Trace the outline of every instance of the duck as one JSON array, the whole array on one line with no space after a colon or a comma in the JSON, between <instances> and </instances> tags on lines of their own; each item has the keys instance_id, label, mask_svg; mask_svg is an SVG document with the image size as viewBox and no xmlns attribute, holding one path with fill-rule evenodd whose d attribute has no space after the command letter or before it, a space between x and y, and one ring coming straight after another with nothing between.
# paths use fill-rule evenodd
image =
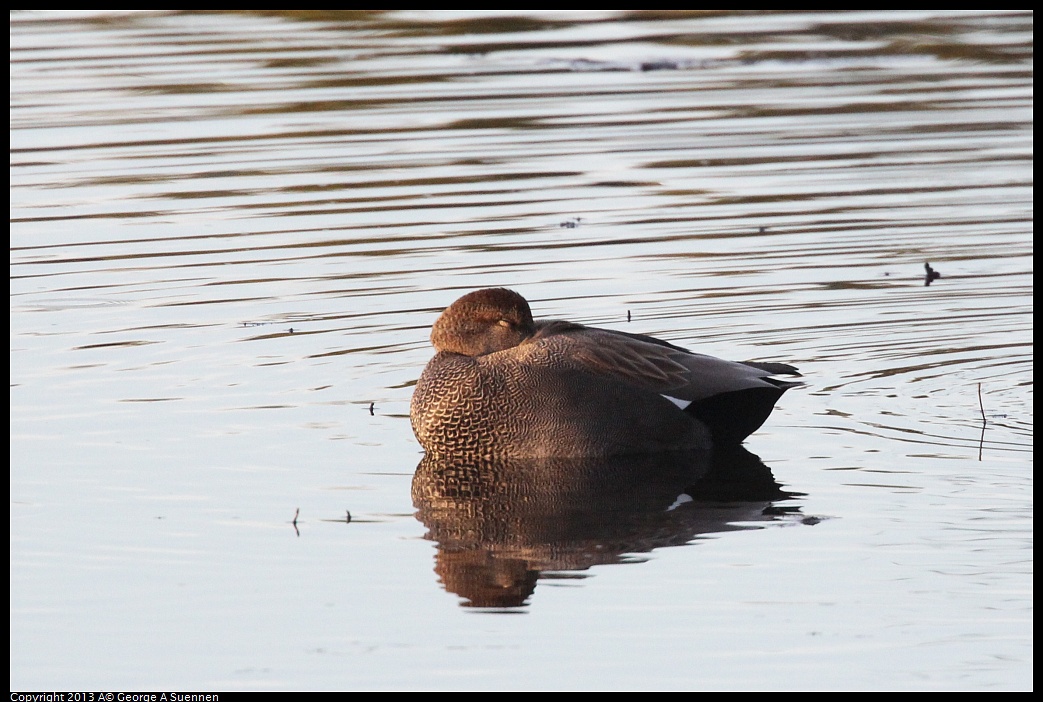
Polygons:
<instances>
[{"instance_id":1,"label":"duck","mask_svg":"<svg viewBox=\"0 0 1043 702\"><path fill-rule=\"evenodd\" d=\"M804 383L774 377L779 375L800 376L796 368L784 363L734 362L696 353L652 336L599 328L562 320L534 320L528 301L520 294L507 288L484 288L463 295L443 311L432 326L430 339L435 351L415 385L410 406L411 427L426 455L466 459L587 458L683 451L706 451L718 446L737 446L763 425L783 393Z\"/></svg>"}]
</instances>

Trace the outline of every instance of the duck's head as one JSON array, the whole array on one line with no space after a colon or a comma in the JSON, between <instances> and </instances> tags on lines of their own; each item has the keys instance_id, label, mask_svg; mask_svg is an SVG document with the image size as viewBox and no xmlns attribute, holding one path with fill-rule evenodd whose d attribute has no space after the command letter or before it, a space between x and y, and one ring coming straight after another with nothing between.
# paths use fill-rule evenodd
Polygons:
<instances>
[{"instance_id":1,"label":"duck's head","mask_svg":"<svg viewBox=\"0 0 1043 702\"><path fill-rule=\"evenodd\" d=\"M460 298L447 308L436 321L431 331L431 341L437 351L461 354L474 357L488 354L514 347L533 335L536 329L527 301L516 292L502 288L491 288L474 291Z\"/></svg>"}]
</instances>

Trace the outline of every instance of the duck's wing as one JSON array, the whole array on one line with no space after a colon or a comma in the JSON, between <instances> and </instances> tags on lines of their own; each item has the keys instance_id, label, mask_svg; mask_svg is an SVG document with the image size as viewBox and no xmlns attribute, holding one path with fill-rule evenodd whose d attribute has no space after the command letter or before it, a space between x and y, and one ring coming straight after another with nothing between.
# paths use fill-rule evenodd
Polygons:
<instances>
[{"instance_id":1,"label":"duck's wing","mask_svg":"<svg viewBox=\"0 0 1043 702\"><path fill-rule=\"evenodd\" d=\"M796 373L796 369L784 364L728 361L705 355L688 352L682 348L651 337L588 327L566 322L549 322L540 325L535 335L525 343L545 347L565 362L592 372L608 375L626 383L688 402L698 402L717 395L760 388L785 389L794 385L770 377L778 373Z\"/></svg>"},{"instance_id":2,"label":"duck's wing","mask_svg":"<svg viewBox=\"0 0 1043 702\"><path fill-rule=\"evenodd\" d=\"M762 371L766 371L768 375L783 375L802 376L797 368L788 364L776 362L743 361L736 362ZM612 330L603 330L641 341L662 346L691 355L697 355L684 348L652 336ZM799 385L800 383L790 383Z\"/></svg>"},{"instance_id":3,"label":"duck's wing","mask_svg":"<svg viewBox=\"0 0 1043 702\"><path fill-rule=\"evenodd\" d=\"M801 373L794 367L788 364L773 362L765 362L745 361L741 364L765 371L771 375L784 375L801 376ZM797 382L792 384L798 385L802 383Z\"/></svg>"}]
</instances>

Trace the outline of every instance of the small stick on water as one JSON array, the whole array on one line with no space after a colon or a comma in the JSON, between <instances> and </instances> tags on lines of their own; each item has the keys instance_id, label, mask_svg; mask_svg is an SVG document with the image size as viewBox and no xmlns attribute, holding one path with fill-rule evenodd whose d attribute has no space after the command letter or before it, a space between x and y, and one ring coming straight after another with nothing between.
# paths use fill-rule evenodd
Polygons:
<instances>
[{"instance_id":1,"label":"small stick on water","mask_svg":"<svg viewBox=\"0 0 1043 702\"><path fill-rule=\"evenodd\" d=\"M352 520L351 514L349 510L346 510L346 516L345 523L350 524Z\"/></svg>"},{"instance_id":2,"label":"small stick on water","mask_svg":"<svg viewBox=\"0 0 1043 702\"><path fill-rule=\"evenodd\" d=\"M297 519L299 515L299 508L296 509L295 515L292 521L292 523L296 528L297 523Z\"/></svg>"},{"instance_id":3,"label":"small stick on water","mask_svg":"<svg viewBox=\"0 0 1043 702\"><path fill-rule=\"evenodd\" d=\"M371 402L370 406L369 407L369 414L374 417L374 402Z\"/></svg>"},{"instance_id":4,"label":"small stick on water","mask_svg":"<svg viewBox=\"0 0 1043 702\"><path fill-rule=\"evenodd\" d=\"M979 405L983 421L980 440L979 441L979 461L983 460L982 459L984 442L984 438L987 421L985 416L981 394L981 383L978 383L978 393Z\"/></svg>"}]
</instances>

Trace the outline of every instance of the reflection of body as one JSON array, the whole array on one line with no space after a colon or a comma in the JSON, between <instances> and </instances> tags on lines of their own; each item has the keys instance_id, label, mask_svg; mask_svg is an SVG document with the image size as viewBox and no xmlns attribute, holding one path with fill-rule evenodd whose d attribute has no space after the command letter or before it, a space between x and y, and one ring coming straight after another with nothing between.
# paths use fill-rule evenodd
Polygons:
<instances>
[{"instance_id":1,"label":"reflection of body","mask_svg":"<svg viewBox=\"0 0 1043 702\"><path fill-rule=\"evenodd\" d=\"M411 407L412 427L428 454L476 457L529 457L602 456L708 448L715 444L738 444L763 423L784 391L800 383L781 381L771 376L781 373L798 375L793 367L775 363L732 362L692 353L652 337L593 328L562 321L535 322L524 298L508 289L479 289L457 300L437 320L430 335L437 352L417 383Z\"/></svg>"},{"instance_id":2,"label":"reflection of body","mask_svg":"<svg viewBox=\"0 0 1043 702\"><path fill-rule=\"evenodd\" d=\"M703 534L745 528L734 523L773 520L772 501L791 497L776 483L769 469L755 456L739 446L712 452L684 452L597 459L447 460L425 455L413 479L413 499L418 518L428 529L428 538L437 542L436 569L446 589L465 598L469 606L511 607L523 605L541 577L572 577L560 571L581 571L598 564L620 562L628 554L647 552L660 547L682 545Z\"/></svg>"}]
</instances>

